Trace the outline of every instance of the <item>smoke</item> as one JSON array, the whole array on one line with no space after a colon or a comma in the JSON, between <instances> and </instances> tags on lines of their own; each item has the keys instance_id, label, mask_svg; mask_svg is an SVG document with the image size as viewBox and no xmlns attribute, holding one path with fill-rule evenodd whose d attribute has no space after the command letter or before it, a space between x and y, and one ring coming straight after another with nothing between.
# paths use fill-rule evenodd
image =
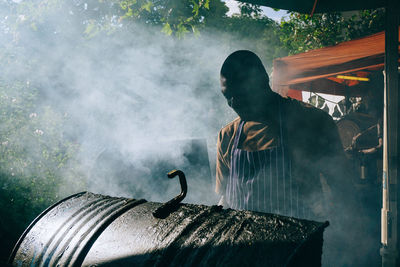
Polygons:
<instances>
[{"instance_id":1,"label":"smoke","mask_svg":"<svg viewBox=\"0 0 400 267\"><path fill-rule=\"evenodd\" d=\"M130 37L121 39L117 38L110 40L96 40L89 45L91 51L74 51L61 70L67 79L61 84L70 84L75 92L73 96L64 100L64 96L52 94L52 98L61 99L56 103L63 103L65 111L72 117L75 125L79 125L80 133L77 142L82 145L81 161L88 165L88 171L96 167L96 162L87 162L87 158L96 161L96 157L111 150L116 152L114 160L120 152L125 166L109 166L118 172L128 165L134 165L135 177L125 177L127 183L121 183L121 177L115 177L115 184L120 183L121 187L110 192L108 186L104 186L102 177L94 177L89 173L89 190L116 195L133 195L125 190L127 186L141 188L144 195L135 197L145 197L150 200L161 200L159 196L169 192L164 188L151 188L145 184L151 184L152 175L165 176L167 169L157 174L151 170L157 169L158 161L167 161L169 166L182 166L183 171L190 166L184 164L186 159L184 155L189 148L179 140L204 139L214 146L216 133L227 119L222 108L224 104L218 89L218 68L224 53L213 48L204 49L206 40L196 39L172 40L153 29L144 29L136 28ZM189 177L189 188L196 188L196 181L209 181L208 197L203 195L195 201L202 204L213 195L210 172L207 177ZM148 176L140 181L137 176ZM209 63L210 54L215 61ZM208 163L200 168L210 168ZM167 194L164 199L170 198L172 194Z\"/></svg>"},{"instance_id":2,"label":"smoke","mask_svg":"<svg viewBox=\"0 0 400 267\"><path fill-rule=\"evenodd\" d=\"M214 190L215 146L218 130L235 116L227 106L219 87L219 70L222 62L233 50L251 48L245 40L232 42L232 38L204 31L200 36L187 35L185 39L178 39L162 34L159 28L132 23L127 26L115 27L112 32L100 31L89 38L85 32L87 21L77 16L76 4L50 8L43 12L40 22L30 23L28 14L15 17L21 24L17 34L12 35L3 30L2 45L16 55L4 71L8 82L22 81L25 90L35 92L34 104L23 111L30 132L19 145L25 147L26 159L37 159L42 152L38 142L57 147L63 141L74 147L61 168L54 166L57 171L55 179L62 179L59 190L59 196L66 196L74 191L87 190L104 194L142 198L152 201L167 201L179 192L178 181L169 181L166 177L166 172L174 168L181 168L187 175L189 190L187 202L213 204L217 202ZM3 142L19 139L8 136ZM14 8L19 8L16 2Z\"/></svg>"}]
</instances>

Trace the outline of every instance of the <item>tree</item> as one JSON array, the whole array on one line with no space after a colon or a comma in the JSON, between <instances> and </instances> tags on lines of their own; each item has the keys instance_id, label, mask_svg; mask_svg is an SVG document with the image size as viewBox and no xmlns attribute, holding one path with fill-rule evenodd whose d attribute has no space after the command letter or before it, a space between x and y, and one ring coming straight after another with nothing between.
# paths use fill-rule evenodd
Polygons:
<instances>
[{"instance_id":1,"label":"tree","mask_svg":"<svg viewBox=\"0 0 400 267\"><path fill-rule=\"evenodd\" d=\"M380 9L368 10L363 10L358 12L358 14L353 15L347 22L346 34L349 39L354 39L366 36L386 30L385 29L385 8L378 8Z\"/></svg>"},{"instance_id":2,"label":"tree","mask_svg":"<svg viewBox=\"0 0 400 267\"><path fill-rule=\"evenodd\" d=\"M203 18L200 14L209 9L210 0L175 0L165 1L157 0L153 1L145 0L118 0L120 7L126 12L122 18L126 19L127 18L141 21L150 24L162 26L164 32L169 35L173 34L180 38L186 33L191 32L197 32L197 26L202 23Z\"/></svg>"},{"instance_id":3,"label":"tree","mask_svg":"<svg viewBox=\"0 0 400 267\"><path fill-rule=\"evenodd\" d=\"M338 43L376 33L384 30L384 9L377 9L375 10L365 10L357 12L348 18L346 14L336 12L332 13L310 15L291 12L288 20L282 20L281 25L280 38L284 46L288 49L290 54L305 52L309 50L338 44Z\"/></svg>"},{"instance_id":4,"label":"tree","mask_svg":"<svg viewBox=\"0 0 400 267\"><path fill-rule=\"evenodd\" d=\"M301 14L292 12L290 15L289 20L281 22L281 40L285 47L287 47L291 54L294 54L314 49L336 44L344 39L342 32L344 27L344 19L340 13L319 14L315 14L312 17L307 14Z\"/></svg>"}]
</instances>

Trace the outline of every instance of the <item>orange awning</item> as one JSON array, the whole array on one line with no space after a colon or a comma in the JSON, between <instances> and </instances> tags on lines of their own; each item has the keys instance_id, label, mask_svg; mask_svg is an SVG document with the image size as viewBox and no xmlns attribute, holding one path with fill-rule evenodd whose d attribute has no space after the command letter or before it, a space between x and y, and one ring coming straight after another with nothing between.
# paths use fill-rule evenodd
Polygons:
<instances>
[{"instance_id":1,"label":"orange awning","mask_svg":"<svg viewBox=\"0 0 400 267\"><path fill-rule=\"evenodd\" d=\"M351 87L351 94L358 95L365 82L353 81L345 80L337 78L337 75L348 75L360 77L367 77L372 72L378 70L383 70L384 64L385 42L385 33L382 32L362 38L344 42L334 46L313 50L303 53L282 58L278 58L274 60L273 82L273 90L280 92L285 92L291 89L339 95L345 95L346 88Z\"/></svg>"}]
</instances>

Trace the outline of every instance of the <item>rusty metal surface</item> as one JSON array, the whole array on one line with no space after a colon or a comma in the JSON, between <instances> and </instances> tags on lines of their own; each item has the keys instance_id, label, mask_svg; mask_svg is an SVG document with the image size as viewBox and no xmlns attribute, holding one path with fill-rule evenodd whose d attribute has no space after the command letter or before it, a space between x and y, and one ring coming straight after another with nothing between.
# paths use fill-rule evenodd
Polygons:
<instances>
[{"instance_id":1,"label":"rusty metal surface","mask_svg":"<svg viewBox=\"0 0 400 267\"><path fill-rule=\"evenodd\" d=\"M180 204L177 210L164 219L155 218L152 213L163 204L131 199L110 197L88 193L84 193L70 198L54 206L31 226L15 250L12 262L13 266L218 266L276 266L295 265L296 261L307 259L311 262L310 266L320 266L322 243L322 233L327 224L268 214L246 211L224 210L217 206Z\"/></svg>"}]
</instances>

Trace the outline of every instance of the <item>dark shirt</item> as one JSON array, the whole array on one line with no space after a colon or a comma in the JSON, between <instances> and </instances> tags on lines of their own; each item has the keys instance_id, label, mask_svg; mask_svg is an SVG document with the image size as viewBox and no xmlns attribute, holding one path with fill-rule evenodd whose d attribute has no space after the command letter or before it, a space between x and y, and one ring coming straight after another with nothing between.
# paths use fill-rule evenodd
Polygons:
<instances>
[{"instance_id":1,"label":"dark shirt","mask_svg":"<svg viewBox=\"0 0 400 267\"><path fill-rule=\"evenodd\" d=\"M292 174L298 185L300 197L312 207L314 213L326 218L326 213L330 210L329 206L338 205L346 205L340 201L352 193L351 175L349 167L339 136L336 125L331 117L323 111L293 99L280 98L284 113L283 125L287 131L287 140L283 141L287 144L292 164ZM263 122L257 122L249 121L245 122L239 145L240 148L249 151L263 150L278 144L281 137L276 120L271 119ZM217 149L216 178L216 192L224 196L226 183L229 175L231 151L234 137L241 119L237 118L220 130L218 138Z\"/></svg>"}]
</instances>

